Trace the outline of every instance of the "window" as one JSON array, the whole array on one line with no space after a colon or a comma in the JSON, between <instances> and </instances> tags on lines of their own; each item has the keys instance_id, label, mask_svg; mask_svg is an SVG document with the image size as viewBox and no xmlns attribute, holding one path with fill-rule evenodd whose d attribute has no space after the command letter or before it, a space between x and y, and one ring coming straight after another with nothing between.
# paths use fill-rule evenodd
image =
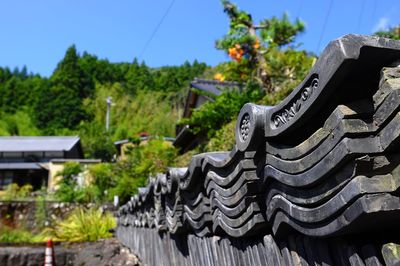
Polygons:
<instances>
[{"instance_id":1,"label":"window","mask_svg":"<svg viewBox=\"0 0 400 266\"><path fill-rule=\"evenodd\" d=\"M45 157L48 158L64 158L64 153L61 151L46 151L45 153Z\"/></svg>"},{"instance_id":2,"label":"window","mask_svg":"<svg viewBox=\"0 0 400 266\"><path fill-rule=\"evenodd\" d=\"M25 152L24 154L25 158L31 158L29 157L38 158L42 158L43 156L43 152Z\"/></svg>"},{"instance_id":3,"label":"window","mask_svg":"<svg viewBox=\"0 0 400 266\"><path fill-rule=\"evenodd\" d=\"M12 184L13 180L13 172L9 171L5 171L7 172L0 172L0 189L3 190L9 185Z\"/></svg>"},{"instance_id":4,"label":"window","mask_svg":"<svg viewBox=\"0 0 400 266\"><path fill-rule=\"evenodd\" d=\"M3 158L22 158L22 152L4 152L3 154Z\"/></svg>"}]
</instances>

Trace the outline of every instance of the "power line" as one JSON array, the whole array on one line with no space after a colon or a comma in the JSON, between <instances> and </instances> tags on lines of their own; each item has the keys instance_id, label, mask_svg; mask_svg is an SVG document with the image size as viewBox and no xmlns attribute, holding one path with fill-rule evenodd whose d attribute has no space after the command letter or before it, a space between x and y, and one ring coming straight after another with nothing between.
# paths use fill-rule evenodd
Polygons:
<instances>
[{"instance_id":1,"label":"power line","mask_svg":"<svg viewBox=\"0 0 400 266\"><path fill-rule=\"evenodd\" d=\"M358 21L356 32L357 33L359 33L360 28L363 14L365 5L365 0L362 0L361 10L360 11Z\"/></svg>"},{"instance_id":2,"label":"power line","mask_svg":"<svg viewBox=\"0 0 400 266\"><path fill-rule=\"evenodd\" d=\"M319 52L321 43L322 40L325 32L326 27L330 14L332 8L333 0L331 0L329 3L329 5L326 16L325 17L324 23L323 25L321 34L318 42L317 49L317 53Z\"/></svg>"},{"instance_id":3,"label":"power line","mask_svg":"<svg viewBox=\"0 0 400 266\"><path fill-rule=\"evenodd\" d=\"M299 18L302 10L303 8L303 0L301 0L297 11L297 15L296 18Z\"/></svg>"},{"instance_id":4,"label":"power line","mask_svg":"<svg viewBox=\"0 0 400 266\"><path fill-rule=\"evenodd\" d=\"M143 58L142 57L149 45L153 39L158 30L166 17L171 9L175 1L176 0L172 0L170 4L161 18L159 22L156 26L146 43L139 56L139 58Z\"/></svg>"},{"instance_id":5,"label":"power line","mask_svg":"<svg viewBox=\"0 0 400 266\"><path fill-rule=\"evenodd\" d=\"M371 18L372 23L375 23L376 6L377 2L376 0L373 1L373 6Z\"/></svg>"}]
</instances>

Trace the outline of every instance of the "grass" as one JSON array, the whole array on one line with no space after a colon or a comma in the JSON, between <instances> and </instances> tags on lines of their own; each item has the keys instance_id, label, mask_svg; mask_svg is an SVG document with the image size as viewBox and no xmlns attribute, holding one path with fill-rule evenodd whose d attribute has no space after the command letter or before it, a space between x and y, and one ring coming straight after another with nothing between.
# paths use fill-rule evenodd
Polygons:
<instances>
[{"instance_id":1,"label":"grass","mask_svg":"<svg viewBox=\"0 0 400 266\"><path fill-rule=\"evenodd\" d=\"M22 229L17 229L13 228L3 225L1 225L0 230L0 242L5 243L34 243L43 242L46 240L46 236L43 234L36 234L36 235L29 231Z\"/></svg>"},{"instance_id":2,"label":"grass","mask_svg":"<svg viewBox=\"0 0 400 266\"><path fill-rule=\"evenodd\" d=\"M116 227L116 221L112 214L108 212L104 213L98 209L94 208L89 209L77 208L64 220L56 221L53 226L44 228L41 232L37 233L20 228L11 227L0 223L0 243L37 243L44 242L50 238L56 241L78 242L93 241L97 241L104 238L113 237L109 230Z\"/></svg>"},{"instance_id":3,"label":"grass","mask_svg":"<svg viewBox=\"0 0 400 266\"><path fill-rule=\"evenodd\" d=\"M113 237L109 230L115 227L116 223L115 219L111 213L103 213L99 210L94 208L89 209L77 208L68 216L66 220L56 222L53 228L48 229L44 231L55 240L60 241L80 242L87 241L96 241L105 238Z\"/></svg>"}]
</instances>

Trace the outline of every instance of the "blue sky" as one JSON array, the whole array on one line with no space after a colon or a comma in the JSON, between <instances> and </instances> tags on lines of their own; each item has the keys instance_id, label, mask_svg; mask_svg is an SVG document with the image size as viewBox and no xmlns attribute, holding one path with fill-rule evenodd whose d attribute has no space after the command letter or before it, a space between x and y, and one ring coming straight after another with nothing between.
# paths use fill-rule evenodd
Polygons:
<instances>
[{"instance_id":1,"label":"blue sky","mask_svg":"<svg viewBox=\"0 0 400 266\"><path fill-rule=\"evenodd\" d=\"M214 65L229 58L214 48L214 41L226 33L228 28L228 20L223 11L219 0L175 0L167 15L159 27L151 42L146 46L152 34L173 0L140 1L136 0L38 0L34 1L24 0L0 1L0 66L17 67L27 66L29 71L46 76L50 75L70 45L75 44L79 52L87 51L101 58L107 58L112 62L131 62L135 56L152 67L181 64L186 60L193 61L194 59ZM235 0L239 7L251 13L255 21L272 16L280 16L287 11L292 19L298 17L306 23L306 31L297 40L301 48L318 54L329 41L348 33L370 34L377 30L400 24L400 0L394 0L278 0L271 1Z\"/></svg>"}]
</instances>

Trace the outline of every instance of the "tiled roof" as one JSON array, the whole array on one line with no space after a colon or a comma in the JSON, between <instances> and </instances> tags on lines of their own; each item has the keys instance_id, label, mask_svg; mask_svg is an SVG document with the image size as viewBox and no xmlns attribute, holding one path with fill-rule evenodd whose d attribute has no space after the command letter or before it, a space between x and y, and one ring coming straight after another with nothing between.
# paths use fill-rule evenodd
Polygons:
<instances>
[{"instance_id":1,"label":"tiled roof","mask_svg":"<svg viewBox=\"0 0 400 266\"><path fill-rule=\"evenodd\" d=\"M215 80L200 79L196 78L190 83L190 87L194 88L211 93L215 95L219 95L221 94L221 90L219 89L228 88L239 88L240 84L236 82L223 82Z\"/></svg>"},{"instance_id":2,"label":"tiled roof","mask_svg":"<svg viewBox=\"0 0 400 266\"><path fill-rule=\"evenodd\" d=\"M26 136L22 137L18 136L13 136L9 137L0 137L0 152L22 152L45 151L68 151L72 149L81 139L77 136Z\"/></svg>"},{"instance_id":3,"label":"tiled roof","mask_svg":"<svg viewBox=\"0 0 400 266\"><path fill-rule=\"evenodd\" d=\"M43 167L38 163L31 163L23 162L20 162L16 163L0 163L0 170L4 170L11 169L15 170L18 169L26 169L33 170L42 169Z\"/></svg>"}]
</instances>

